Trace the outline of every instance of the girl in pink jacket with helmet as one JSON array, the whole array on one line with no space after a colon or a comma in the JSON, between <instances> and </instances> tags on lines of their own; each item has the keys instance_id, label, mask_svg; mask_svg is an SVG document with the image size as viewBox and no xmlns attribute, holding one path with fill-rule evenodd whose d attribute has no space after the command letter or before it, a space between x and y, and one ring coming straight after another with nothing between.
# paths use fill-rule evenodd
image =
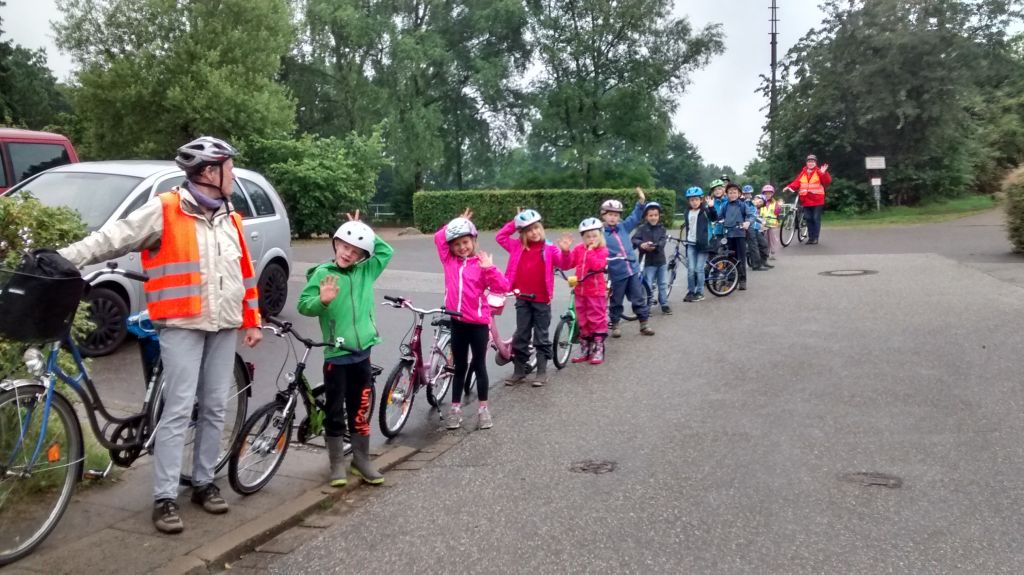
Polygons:
<instances>
[{"instance_id":1,"label":"girl in pink jacket with helmet","mask_svg":"<svg viewBox=\"0 0 1024 575\"><path fill-rule=\"evenodd\" d=\"M451 344L454 366L452 401L445 418L445 426L449 429L458 429L462 422L461 399L467 375L471 368L476 376L479 403L478 424L479 429L490 429L493 425L488 402L489 381L486 366L486 357L489 338L490 309L484 293L488 290L502 294L509 290L505 277L494 265L490 255L477 249L477 229L471 221L472 211L467 208L460 217L455 218L435 233L435 242L445 275L445 309L458 312L462 315L452 319ZM470 349L472 353L472 366L469 362Z\"/></svg>"}]
</instances>

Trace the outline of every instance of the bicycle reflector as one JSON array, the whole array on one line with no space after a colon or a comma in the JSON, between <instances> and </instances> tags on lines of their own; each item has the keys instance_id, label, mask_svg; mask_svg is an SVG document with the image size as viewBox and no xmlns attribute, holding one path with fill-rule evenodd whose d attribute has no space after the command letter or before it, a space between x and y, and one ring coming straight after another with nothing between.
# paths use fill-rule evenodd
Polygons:
<instances>
[{"instance_id":1,"label":"bicycle reflector","mask_svg":"<svg viewBox=\"0 0 1024 575\"><path fill-rule=\"evenodd\" d=\"M59 443L55 442L47 449L47 459L49 463L55 463L61 460L61 452Z\"/></svg>"}]
</instances>

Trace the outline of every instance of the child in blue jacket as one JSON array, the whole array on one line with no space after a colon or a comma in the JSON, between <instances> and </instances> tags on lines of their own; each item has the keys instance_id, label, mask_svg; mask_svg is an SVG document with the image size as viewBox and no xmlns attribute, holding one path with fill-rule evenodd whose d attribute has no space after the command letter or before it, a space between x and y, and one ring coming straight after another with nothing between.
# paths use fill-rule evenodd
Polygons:
<instances>
[{"instance_id":1,"label":"child in blue jacket","mask_svg":"<svg viewBox=\"0 0 1024 575\"><path fill-rule=\"evenodd\" d=\"M728 243L728 248L735 253L738 276L738 289L742 291L746 289L747 270L746 265L747 254L746 243L746 233L753 223L753 214L748 209L746 204L740 197L741 193L740 186L730 182L726 188L727 201L722 210L715 210L723 222L723 227Z\"/></svg>"},{"instance_id":2,"label":"child in blue jacket","mask_svg":"<svg viewBox=\"0 0 1024 575\"><path fill-rule=\"evenodd\" d=\"M624 220L620 221L623 208L621 201L612 199L605 201L601 207L601 219L605 225L604 230L608 251L608 272L612 282L609 332L614 339L622 336L618 326L623 310L623 298L628 296L633 310L640 322L640 333L644 335L654 335L654 331L648 326L649 312L646 294L642 284L638 260L629 236L642 219L646 198L642 188L636 187L638 201L632 213Z\"/></svg>"}]
</instances>

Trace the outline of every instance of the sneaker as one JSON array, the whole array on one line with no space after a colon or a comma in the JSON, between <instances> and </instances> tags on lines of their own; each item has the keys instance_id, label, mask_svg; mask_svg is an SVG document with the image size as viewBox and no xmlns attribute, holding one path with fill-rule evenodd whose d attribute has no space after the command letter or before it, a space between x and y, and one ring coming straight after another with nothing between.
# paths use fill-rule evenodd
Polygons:
<instances>
[{"instance_id":1,"label":"sneaker","mask_svg":"<svg viewBox=\"0 0 1024 575\"><path fill-rule=\"evenodd\" d=\"M619 328L618 324L613 324L609 326L610 328L610 334L612 338L620 338L621 336L621 332Z\"/></svg>"},{"instance_id":2,"label":"sneaker","mask_svg":"<svg viewBox=\"0 0 1024 575\"><path fill-rule=\"evenodd\" d=\"M453 430L461 427L462 417L462 408L451 406L444 418L444 424L446 429Z\"/></svg>"},{"instance_id":3,"label":"sneaker","mask_svg":"<svg viewBox=\"0 0 1024 575\"><path fill-rule=\"evenodd\" d=\"M198 487L194 487L192 492L191 501L196 504L201 506L206 512L213 514L222 514L228 512L229 508L227 503L220 494L219 488L215 484L211 483L204 486Z\"/></svg>"},{"instance_id":4,"label":"sneaker","mask_svg":"<svg viewBox=\"0 0 1024 575\"><path fill-rule=\"evenodd\" d=\"M183 532L183 523L178 513L178 505L173 499L162 499L155 502L152 514L152 518L155 528L162 533L171 534L177 534Z\"/></svg>"},{"instance_id":5,"label":"sneaker","mask_svg":"<svg viewBox=\"0 0 1024 575\"><path fill-rule=\"evenodd\" d=\"M705 295L702 293L700 293L695 295L691 301L696 302L702 301L705 300Z\"/></svg>"},{"instance_id":6,"label":"sneaker","mask_svg":"<svg viewBox=\"0 0 1024 575\"><path fill-rule=\"evenodd\" d=\"M655 335L654 330L649 327L648 322L640 322L640 334L647 336L651 336Z\"/></svg>"},{"instance_id":7,"label":"sneaker","mask_svg":"<svg viewBox=\"0 0 1024 575\"><path fill-rule=\"evenodd\" d=\"M484 407L481 407L478 412L478 428L482 430L485 429L489 429L493 427L493 420L488 408Z\"/></svg>"},{"instance_id":8,"label":"sneaker","mask_svg":"<svg viewBox=\"0 0 1024 575\"><path fill-rule=\"evenodd\" d=\"M687 293L684 297L682 301L685 302L691 302L695 300L695 295L691 293Z\"/></svg>"},{"instance_id":9,"label":"sneaker","mask_svg":"<svg viewBox=\"0 0 1024 575\"><path fill-rule=\"evenodd\" d=\"M668 315L672 315L673 313L671 307L666 305L661 307L663 314Z\"/></svg>"}]
</instances>

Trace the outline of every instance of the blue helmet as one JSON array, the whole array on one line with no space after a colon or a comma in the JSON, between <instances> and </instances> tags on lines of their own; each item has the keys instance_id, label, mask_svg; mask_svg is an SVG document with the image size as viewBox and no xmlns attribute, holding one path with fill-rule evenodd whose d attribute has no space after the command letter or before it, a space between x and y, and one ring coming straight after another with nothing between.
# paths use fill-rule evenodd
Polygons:
<instances>
[{"instance_id":1,"label":"blue helmet","mask_svg":"<svg viewBox=\"0 0 1024 575\"><path fill-rule=\"evenodd\" d=\"M748 184L749 185L744 185L742 188L742 193L745 194L753 194L754 191L753 186Z\"/></svg>"},{"instance_id":2,"label":"blue helmet","mask_svg":"<svg viewBox=\"0 0 1024 575\"><path fill-rule=\"evenodd\" d=\"M664 211L660 203L652 201L653 202L649 202L645 205L643 213L646 215L647 212L652 209L656 209L660 212Z\"/></svg>"},{"instance_id":3,"label":"blue helmet","mask_svg":"<svg viewBox=\"0 0 1024 575\"><path fill-rule=\"evenodd\" d=\"M686 198L697 197L702 197L705 195L703 190L699 187L694 186L686 190L685 195Z\"/></svg>"}]
</instances>

